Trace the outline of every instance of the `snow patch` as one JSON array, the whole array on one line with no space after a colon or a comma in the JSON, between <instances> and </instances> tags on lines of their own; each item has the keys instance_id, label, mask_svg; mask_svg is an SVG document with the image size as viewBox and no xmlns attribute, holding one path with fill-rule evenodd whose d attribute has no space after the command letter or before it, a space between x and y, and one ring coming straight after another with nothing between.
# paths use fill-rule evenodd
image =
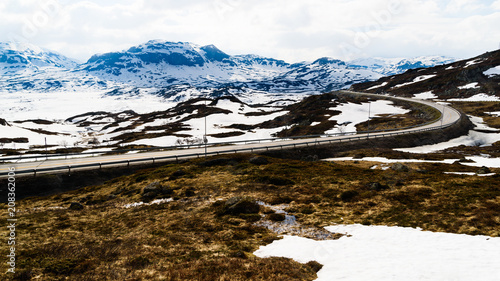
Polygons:
<instances>
[{"instance_id":1,"label":"snow patch","mask_svg":"<svg viewBox=\"0 0 500 281\"><path fill-rule=\"evenodd\" d=\"M460 159L456 159L434 160L430 160L408 159L390 159L382 157L366 157L362 158L344 157L340 157L338 158L332 158L324 159L324 161L336 162L337 161L357 161L376 162L389 164L394 163L437 163L452 164L459 160ZM376 168L371 167L374 169Z\"/></svg>"},{"instance_id":2,"label":"snow patch","mask_svg":"<svg viewBox=\"0 0 500 281\"><path fill-rule=\"evenodd\" d=\"M420 229L399 227L351 225L336 225L325 228L330 232L347 234L338 240L317 241L310 239L293 236L287 236L266 246L261 246L254 254L260 258L275 257L282 257L291 258L303 264L313 260L325 265L318 273L317 281L326 280L457 280L462 281L471 280L477 280L479 275L481 280L500 280L500 269L498 265L500 261L500 238L484 236L474 236L424 231Z\"/></svg>"},{"instance_id":3,"label":"snow patch","mask_svg":"<svg viewBox=\"0 0 500 281\"><path fill-rule=\"evenodd\" d=\"M479 83L475 82L473 83L471 83L463 86L459 86L458 89L475 89L480 88L479 85Z\"/></svg>"},{"instance_id":4,"label":"snow patch","mask_svg":"<svg viewBox=\"0 0 500 281\"><path fill-rule=\"evenodd\" d=\"M479 101L500 101L500 98L496 96L491 96L484 93L481 93L468 98L459 99L461 98L455 99L449 99L448 101L470 102Z\"/></svg>"},{"instance_id":5,"label":"snow patch","mask_svg":"<svg viewBox=\"0 0 500 281\"><path fill-rule=\"evenodd\" d=\"M419 94L415 94L414 97L414 98L422 100L430 99L434 99L438 97L431 91L427 91L429 92L424 92Z\"/></svg>"},{"instance_id":6,"label":"snow patch","mask_svg":"<svg viewBox=\"0 0 500 281\"><path fill-rule=\"evenodd\" d=\"M484 72L482 73L488 77L497 76L495 75L500 75L500 66L496 66L496 67L491 68Z\"/></svg>"},{"instance_id":7,"label":"snow patch","mask_svg":"<svg viewBox=\"0 0 500 281\"><path fill-rule=\"evenodd\" d=\"M367 91L370 90L376 89L382 87L386 86L388 83L389 82L383 82L382 84L368 88Z\"/></svg>"},{"instance_id":8,"label":"snow patch","mask_svg":"<svg viewBox=\"0 0 500 281\"><path fill-rule=\"evenodd\" d=\"M398 88L409 85L433 78L434 77L438 75L434 74L432 75L425 75L417 77L411 82L400 84L393 87L394 88Z\"/></svg>"},{"instance_id":9,"label":"snow patch","mask_svg":"<svg viewBox=\"0 0 500 281\"><path fill-rule=\"evenodd\" d=\"M481 63L484 60L482 59L474 59L476 60L468 61L466 64L464 68L467 68L473 65Z\"/></svg>"},{"instance_id":10,"label":"snow patch","mask_svg":"<svg viewBox=\"0 0 500 281\"><path fill-rule=\"evenodd\" d=\"M356 125L367 121L369 112L371 117L381 114L405 114L410 111L393 105L392 101L382 100L377 100L369 104L367 103L358 104L350 103L340 105L330 109L333 110L337 110L343 112L340 114L329 118L329 120L336 120L338 125L334 128L324 133L328 134L334 134L346 132L356 132Z\"/></svg>"},{"instance_id":11,"label":"snow patch","mask_svg":"<svg viewBox=\"0 0 500 281\"><path fill-rule=\"evenodd\" d=\"M412 148L399 148L394 150L398 151L414 153L430 153L440 151L449 148L453 147L457 147L461 145L470 146L481 146L479 147L490 146L496 142L500 141L500 133L494 133L499 131L498 129L492 128L486 125L481 117L469 116L469 117L472 122L476 127L474 128L484 131L489 131L493 133L479 132L474 130L469 131L468 135L463 136L441 143L430 145L421 146Z\"/></svg>"},{"instance_id":12,"label":"snow patch","mask_svg":"<svg viewBox=\"0 0 500 281\"><path fill-rule=\"evenodd\" d=\"M122 207L124 208L133 208L141 206L147 206L155 204L157 205L166 203L173 202L173 198L170 198L166 199L156 199L152 201L149 203L139 202L127 204Z\"/></svg>"}]
</instances>

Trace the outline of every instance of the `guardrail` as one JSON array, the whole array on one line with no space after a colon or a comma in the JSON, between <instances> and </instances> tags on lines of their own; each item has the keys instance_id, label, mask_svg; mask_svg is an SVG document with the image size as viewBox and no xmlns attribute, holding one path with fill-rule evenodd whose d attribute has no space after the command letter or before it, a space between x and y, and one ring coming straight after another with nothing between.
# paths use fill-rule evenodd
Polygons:
<instances>
[{"instance_id":1,"label":"guardrail","mask_svg":"<svg viewBox=\"0 0 500 281\"><path fill-rule=\"evenodd\" d=\"M359 135L338 139L308 141L299 143L274 145L256 148L244 148L223 150L214 152L207 152L207 156L246 152L252 152L276 150L280 150L288 148L294 148L305 147L336 143L347 142L357 140L383 138L393 136L424 132L444 129L456 124L460 120L456 120L454 123L423 129L401 131L385 134ZM128 166L141 163L151 163L153 164L161 162L177 161L184 159L199 158L203 157L206 153L194 153L192 154L176 155L172 156L156 157L141 159L124 160L111 162L74 165L37 169L33 169L16 171L16 175L31 175L36 176L43 173L54 172L65 172L70 173L77 170L94 169L101 169L116 166ZM0 177L5 176L7 173L1 173Z\"/></svg>"},{"instance_id":2,"label":"guardrail","mask_svg":"<svg viewBox=\"0 0 500 281\"><path fill-rule=\"evenodd\" d=\"M356 140L380 138L444 129L454 125L460 120L460 118L451 123L427 128L420 128L433 123L437 123L444 118L443 113L441 118L430 122L404 128L384 130L379 130L360 132L353 132L332 134L278 138L262 139L227 142L223 142L211 144L211 146L232 145L240 143L255 143L284 141L289 140L310 139L315 138L315 140L296 143L285 143L254 148L256 147L230 149L204 153L180 154L171 156L153 157L137 159L133 159L109 162L61 166L48 168L20 170L15 172L18 175L35 175L51 172L66 172L70 173L75 170L94 169L102 169L107 167L131 165L141 163L152 163L172 161L178 161L182 159L199 158L205 155L209 156L214 155L245 152L252 152L276 150L281 149L302 147L314 145L330 144ZM119 151L115 150L108 151L68 154L30 156L24 157L13 157L0 159L4 161L16 161L28 159L35 159L58 158L79 155L93 155L100 154L139 151L139 152L152 151L161 151L196 147L203 148L205 144L199 144L195 145L189 145L123 150ZM455 108L447 107L448 110L454 110L459 116L461 115ZM324 139L332 137L343 137L336 139ZM0 177L4 177L7 173L0 173Z\"/></svg>"},{"instance_id":3,"label":"guardrail","mask_svg":"<svg viewBox=\"0 0 500 281\"><path fill-rule=\"evenodd\" d=\"M133 152L143 152L160 151L175 150L195 148L201 148L205 146L205 144L193 144L189 145L167 146L161 147L141 148L129 149L113 150L89 152L73 153L48 154L30 155L21 155L9 157L0 157L0 162L4 163L10 161L17 161L33 159L35 163L39 159L60 159L69 157L86 155L91 156L110 154L123 154ZM383 132L401 131L424 126L434 123L441 119L431 121L411 126L400 128L377 130L354 132L347 132L331 134L308 135L302 136L296 136L277 138L257 139L225 142L221 142L206 144L210 147L219 146L225 146L239 144L259 143L268 142L276 142L280 141L304 139L317 138L339 137L342 136L364 134L375 134Z\"/></svg>"}]
</instances>

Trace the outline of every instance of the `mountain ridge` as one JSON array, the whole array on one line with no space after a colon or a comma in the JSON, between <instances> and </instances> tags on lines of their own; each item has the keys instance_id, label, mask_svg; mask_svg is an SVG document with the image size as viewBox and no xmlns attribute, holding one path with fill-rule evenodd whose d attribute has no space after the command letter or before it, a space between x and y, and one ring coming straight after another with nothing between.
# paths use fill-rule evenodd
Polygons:
<instances>
[{"instance_id":1,"label":"mountain ridge","mask_svg":"<svg viewBox=\"0 0 500 281\"><path fill-rule=\"evenodd\" d=\"M120 51L93 55L87 62L79 64L72 60L54 52L33 46L28 46L17 53L12 49L0 48L0 58L18 56L19 64L9 63L14 61L8 59L0 60L0 66L6 77L0 79L0 89L10 91L28 90L33 91L69 91L79 90L79 84L84 88L107 88L111 85L122 89L117 92L123 92L129 87L166 89L183 85L188 85L195 88L247 88L252 90L278 93L289 92L324 92L348 87L354 83L376 80L384 76L388 69L395 71L403 71L398 66L353 64L332 58L320 58L312 62L288 63L282 60L255 55L229 55L213 45L202 46L186 42L172 42L164 40L151 40L145 43ZM56 80L47 87L45 79ZM21 60L22 56L28 58L31 54L30 60ZM408 67L426 65L415 63ZM28 52L30 48L38 51ZM37 65L38 60L44 62ZM28 75L22 72L28 70ZM433 63L440 63L439 59ZM4 42L2 46L9 45Z\"/></svg>"}]
</instances>

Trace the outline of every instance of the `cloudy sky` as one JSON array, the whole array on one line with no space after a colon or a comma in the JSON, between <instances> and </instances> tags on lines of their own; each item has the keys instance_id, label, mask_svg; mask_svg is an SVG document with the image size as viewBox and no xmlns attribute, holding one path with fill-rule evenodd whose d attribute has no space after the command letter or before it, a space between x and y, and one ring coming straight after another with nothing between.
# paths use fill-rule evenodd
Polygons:
<instances>
[{"instance_id":1,"label":"cloudy sky","mask_svg":"<svg viewBox=\"0 0 500 281\"><path fill-rule=\"evenodd\" d=\"M5 0L0 3L0 41L15 41L29 42L55 51L84 62L93 54L121 50L155 39L191 42L202 45L213 44L230 55L252 53L295 62L327 56L347 60L363 57L412 57L426 55L443 55L458 58L466 58L500 48L500 0L483 1L473 0L328 0L123 0L119 1L101 0Z\"/></svg>"}]
</instances>

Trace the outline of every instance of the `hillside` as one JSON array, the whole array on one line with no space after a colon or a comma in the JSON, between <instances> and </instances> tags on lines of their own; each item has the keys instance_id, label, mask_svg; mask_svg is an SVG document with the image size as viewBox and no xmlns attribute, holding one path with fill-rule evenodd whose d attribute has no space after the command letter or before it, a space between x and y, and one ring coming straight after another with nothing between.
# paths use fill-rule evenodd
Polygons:
<instances>
[{"instance_id":1,"label":"hillside","mask_svg":"<svg viewBox=\"0 0 500 281\"><path fill-rule=\"evenodd\" d=\"M200 143L205 133L205 120L207 120L207 137L210 143L252 140L296 136L333 134L372 130L391 129L422 124L436 119L440 115L433 110L411 103L387 100L374 100L364 97L351 96L341 92L334 92L326 94L309 96L300 101L280 100L265 104L248 104L231 95L222 93L220 97L210 98L195 98L172 105L169 109L150 112L151 108L139 113L132 110L113 112L99 110L68 116L64 119L19 117L0 124L4 136L0 140L0 154L39 153L45 150L46 140L49 152L82 151L88 149L110 149L141 146L160 147ZM72 110L63 109L63 114L69 111L76 113ZM53 109L52 114L57 114L58 108ZM141 107L148 107L144 100Z\"/></svg>"},{"instance_id":2,"label":"hillside","mask_svg":"<svg viewBox=\"0 0 500 281\"><path fill-rule=\"evenodd\" d=\"M490 99L495 100L500 100L500 50L491 52L473 58L443 65L426 68L408 70L404 73L392 76L382 78L376 81L357 84L351 87L352 90L383 94L388 94L407 97L418 96L435 97L441 99L465 99L474 97L484 100Z\"/></svg>"}]
</instances>

